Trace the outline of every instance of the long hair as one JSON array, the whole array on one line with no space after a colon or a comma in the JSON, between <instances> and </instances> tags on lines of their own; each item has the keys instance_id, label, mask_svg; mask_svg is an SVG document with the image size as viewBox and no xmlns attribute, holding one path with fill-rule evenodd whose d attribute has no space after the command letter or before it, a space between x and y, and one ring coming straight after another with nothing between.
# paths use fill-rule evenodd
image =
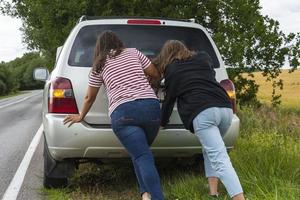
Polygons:
<instances>
[{"instance_id":1,"label":"long hair","mask_svg":"<svg viewBox=\"0 0 300 200\"><path fill-rule=\"evenodd\" d=\"M116 34L111 31L104 31L98 36L96 44L94 51L93 66L92 64L93 69L91 70L98 72L98 73L102 71L104 66L106 62L107 57L112 58L113 58L119 55L123 50L125 48L123 42L118 38Z\"/></svg>"},{"instance_id":2,"label":"long hair","mask_svg":"<svg viewBox=\"0 0 300 200\"><path fill-rule=\"evenodd\" d=\"M189 50L181 41L175 40L168 40L163 46L158 56L154 59L154 63L158 68L161 74L164 74L165 70L167 65L171 64L174 60L178 59L179 60L185 60L191 58L195 53Z\"/></svg>"}]
</instances>

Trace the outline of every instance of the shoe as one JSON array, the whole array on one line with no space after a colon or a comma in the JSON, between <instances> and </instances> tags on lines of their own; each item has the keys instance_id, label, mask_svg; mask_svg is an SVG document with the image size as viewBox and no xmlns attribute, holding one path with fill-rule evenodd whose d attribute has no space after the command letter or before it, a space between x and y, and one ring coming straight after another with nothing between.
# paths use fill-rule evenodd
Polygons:
<instances>
[{"instance_id":1,"label":"shoe","mask_svg":"<svg viewBox=\"0 0 300 200\"><path fill-rule=\"evenodd\" d=\"M151 200L151 195L148 193L145 194L145 192L142 196L142 200Z\"/></svg>"}]
</instances>

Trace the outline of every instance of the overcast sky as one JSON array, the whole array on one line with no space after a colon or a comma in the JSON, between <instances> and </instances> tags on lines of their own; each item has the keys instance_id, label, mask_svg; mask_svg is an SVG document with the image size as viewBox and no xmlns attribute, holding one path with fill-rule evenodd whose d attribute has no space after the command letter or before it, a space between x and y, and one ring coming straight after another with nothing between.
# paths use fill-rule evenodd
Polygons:
<instances>
[{"instance_id":1,"label":"overcast sky","mask_svg":"<svg viewBox=\"0 0 300 200\"><path fill-rule=\"evenodd\" d=\"M279 21L281 29L286 33L295 32L300 32L300 0L261 0L262 12L263 14L268 16ZM22 44L22 37L20 29L22 22L18 19L14 19L10 17L0 15L0 62L3 61L7 62L12 60L17 57L21 57L26 50L26 45Z\"/></svg>"}]
</instances>

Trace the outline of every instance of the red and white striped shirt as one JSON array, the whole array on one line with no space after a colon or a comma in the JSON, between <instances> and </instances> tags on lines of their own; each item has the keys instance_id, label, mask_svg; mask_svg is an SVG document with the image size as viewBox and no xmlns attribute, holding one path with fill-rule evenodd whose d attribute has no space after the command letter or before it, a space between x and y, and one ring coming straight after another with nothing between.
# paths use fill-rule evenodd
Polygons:
<instances>
[{"instance_id":1,"label":"red and white striped shirt","mask_svg":"<svg viewBox=\"0 0 300 200\"><path fill-rule=\"evenodd\" d=\"M157 99L157 98L146 77L143 70L150 66L151 62L148 58L135 48L126 48L119 55L114 58L107 58L105 65L102 72L98 73L92 70L89 76L89 86L95 87L99 87L104 84L108 97L109 103L109 115L111 115L115 108L124 103L138 99L154 98Z\"/></svg>"}]
</instances>

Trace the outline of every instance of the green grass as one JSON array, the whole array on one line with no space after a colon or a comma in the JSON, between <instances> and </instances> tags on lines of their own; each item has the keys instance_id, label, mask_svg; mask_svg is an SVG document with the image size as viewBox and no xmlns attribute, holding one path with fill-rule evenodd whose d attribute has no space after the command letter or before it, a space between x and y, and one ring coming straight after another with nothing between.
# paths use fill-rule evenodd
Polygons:
<instances>
[{"instance_id":1,"label":"green grass","mask_svg":"<svg viewBox=\"0 0 300 200\"><path fill-rule=\"evenodd\" d=\"M8 95L0 96L0 100L3 99L11 97L20 95L21 94L25 92L16 91L18 92L13 93Z\"/></svg>"},{"instance_id":2,"label":"green grass","mask_svg":"<svg viewBox=\"0 0 300 200\"><path fill-rule=\"evenodd\" d=\"M232 161L239 175L245 191L248 198L252 200L269 199L295 200L300 198L300 112L296 110L283 109L277 108L276 110L266 107L259 108L261 109L246 108L239 114L242 122L241 135L235 150L231 154Z\"/></svg>"},{"instance_id":3,"label":"green grass","mask_svg":"<svg viewBox=\"0 0 300 200\"><path fill-rule=\"evenodd\" d=\"M47 199L56 200L67 200L71 199L69 197L69 191L67 189L63 190L48 190L44 189L41 191L45 194L47 194Z\"/></svg>"},{"instance_id":4,"label":"green grass","mask_svg":"<svg viewBox=\"0 0 300 200\"><path fill-rule=\"evenodd\" d=\"M252 200L300 200L300 108L271 108L263 105L261 108L256 108L246 107L239 111L239 116L241 120L241 124L240 137L235 148L230 154L233 164L238 174L244 189L247 199ZM91 164L83 164L72 179L69 188L60 190L43 190L50 200L61 199L92 200L131 200L140 199L138 196L137 187L134 174L130 164L100 166ZM208 191L208 187L202 172L198 172L195 168L182 167L169 165L167 168L161 166L160 171L164 192L167 200L205 200L210 198L207 195ZM223 186L220 187L222 200L229 199Z\"/></svg>"}]
</instances>

